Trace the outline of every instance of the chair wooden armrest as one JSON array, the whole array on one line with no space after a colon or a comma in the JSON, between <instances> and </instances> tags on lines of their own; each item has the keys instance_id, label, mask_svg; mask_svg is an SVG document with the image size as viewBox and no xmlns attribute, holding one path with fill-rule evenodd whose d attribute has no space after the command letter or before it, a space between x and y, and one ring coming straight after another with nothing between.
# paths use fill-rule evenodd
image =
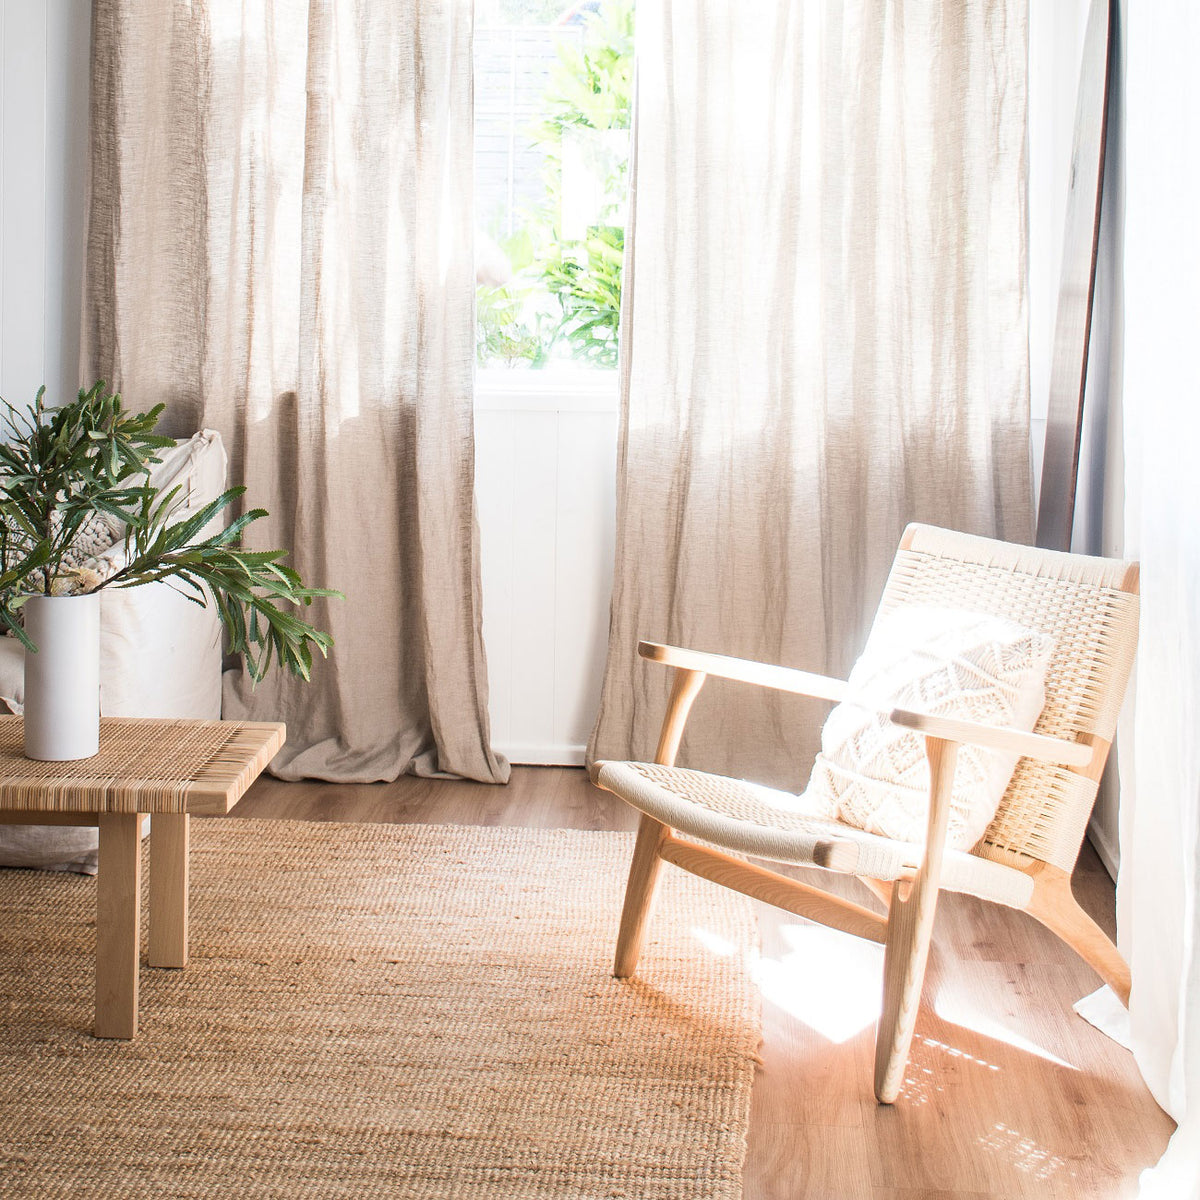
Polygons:
<instances>
[{"instance_id":1,"label":"chair wooden armrest","mask_svg":"<svg viewBox=\"0 0 1200 1200\"><path fill-rule=\"evenodd\" d=\"M1093 756L1093 746L1007 728L997 727L969 721L918 713L903 709L893 709L889 715L893 722L928 736L958 743L971 744L1052 763L1087 767Z\"/></svg>"},{"instance_id":2,"label":"chair wooden armrest","mask_svg":"<svg viewBox=\"0 0 1200 1200\"><path fill-rule=\"evenodd\" d=\"M836 702L846 699L848 694L847 684L843 681L817 674L785 667L646 641L639 641L639 655L649 660L682 669Z\"/></svg>"},{"instance_id":3,"label":"chair wooden armrest","mask_svg":"<svg viewBox=\"0 0 1200 1200\"><path fill-rule=\"evenodd\" d=\"M642 640L637 651L645 659L706 676L713 676L837 702L856 702L845 681L801 670ZM897 708L887 714L893 722L923 734L958 743L972 744L1049 762L1075 766L1088 766L1094 753L1091 746L1036 734L969 721L936 716Z\"/></svg>"}]
</instances>

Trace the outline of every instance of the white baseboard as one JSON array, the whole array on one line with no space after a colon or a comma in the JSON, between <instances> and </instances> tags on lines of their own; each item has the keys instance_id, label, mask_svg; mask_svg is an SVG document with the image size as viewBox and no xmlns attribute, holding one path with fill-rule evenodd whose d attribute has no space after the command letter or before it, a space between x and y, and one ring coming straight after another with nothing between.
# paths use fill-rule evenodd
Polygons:
<instances>
[{"instance_id":1,"label":"white baseboard","mask_svg":"<svg viewBox=\"0 0 1200 1200\"><path fill-rule=\"evenodd\" d=\"M495 749L502 754L514 765L559 765L579 767L583 766L585 761L585 747L581 745L573 745L554 743L500 743L495 743Z\"/></svg>"},{"instance_id":2,"label":"white baseboard","mask_svg":"<svg viewBox=\"0 0 1200 1200\"><path fill-rule=\"evenodd\" d=\"M1107 834L1096 822L1092 822L1088 828L1087 835L1103 865L1111 878L1115 881L1119 865L1119 851L1117 847Z\"/></svg>"}]
</instances>

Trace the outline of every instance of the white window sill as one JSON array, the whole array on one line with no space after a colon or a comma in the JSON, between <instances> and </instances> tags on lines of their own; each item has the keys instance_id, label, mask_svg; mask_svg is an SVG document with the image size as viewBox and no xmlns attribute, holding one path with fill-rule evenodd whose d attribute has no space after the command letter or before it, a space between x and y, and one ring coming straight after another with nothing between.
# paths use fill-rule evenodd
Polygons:
<instances>
[{"instance_id":1,"label":"white window sill","mask_svg":"<svg viewBox=\"0 0 1200 1200\"><path fill-rule=\"evenodd\" d=\"M616 412L618 407L618 372L614 370L586 369L569 365L541 370L514 368L481 368L476 370L474 406L477 411L541 411Z\"/></svg>"}]
</instances>

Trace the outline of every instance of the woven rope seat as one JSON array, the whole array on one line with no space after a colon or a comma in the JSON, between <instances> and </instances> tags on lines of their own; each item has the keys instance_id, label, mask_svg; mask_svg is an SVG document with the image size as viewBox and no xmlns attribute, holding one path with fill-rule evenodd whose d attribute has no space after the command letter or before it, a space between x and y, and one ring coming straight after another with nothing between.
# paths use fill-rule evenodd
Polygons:
<instances>
[{"instance_id":1,"label":"woven rope seat","mask_svg":"<svg viewBox=\"0 0 1200 1200\"><path fill-rule=\"evenodd\" d=\"M805 811L805 797L746 781L688 769L641 762L607 762L597 765L597 784L618 794L641 811L684 834L748 855L796 865L810 865L887 881L908 875L919 865L923 844L903 842L870 834ZM1018 905L1026 903L1033 888L1030 876L999 863L958 851L946 850L941 886L999 902Z\"/></svg>"}]
</instances>

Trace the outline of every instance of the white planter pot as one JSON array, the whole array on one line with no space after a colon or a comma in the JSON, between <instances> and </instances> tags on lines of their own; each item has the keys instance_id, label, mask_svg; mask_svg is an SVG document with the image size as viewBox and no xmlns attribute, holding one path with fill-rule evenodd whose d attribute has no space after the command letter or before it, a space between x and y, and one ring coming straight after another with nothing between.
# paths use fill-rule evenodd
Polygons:
<instances>
[{"instance_id":1,"label":"white planter pot","mask_svg":"<svg viewBox=\"0 0 1200 1200\"><path fill-rule=\"evenodd\" d=\"M99 657L100 595L56 597L35 596L26 600L23 609L25 630L38 650L25 653L24 747L27 758L56 761L86 758L96 754L99 746Z\"/></svg>"}]
</instances>

